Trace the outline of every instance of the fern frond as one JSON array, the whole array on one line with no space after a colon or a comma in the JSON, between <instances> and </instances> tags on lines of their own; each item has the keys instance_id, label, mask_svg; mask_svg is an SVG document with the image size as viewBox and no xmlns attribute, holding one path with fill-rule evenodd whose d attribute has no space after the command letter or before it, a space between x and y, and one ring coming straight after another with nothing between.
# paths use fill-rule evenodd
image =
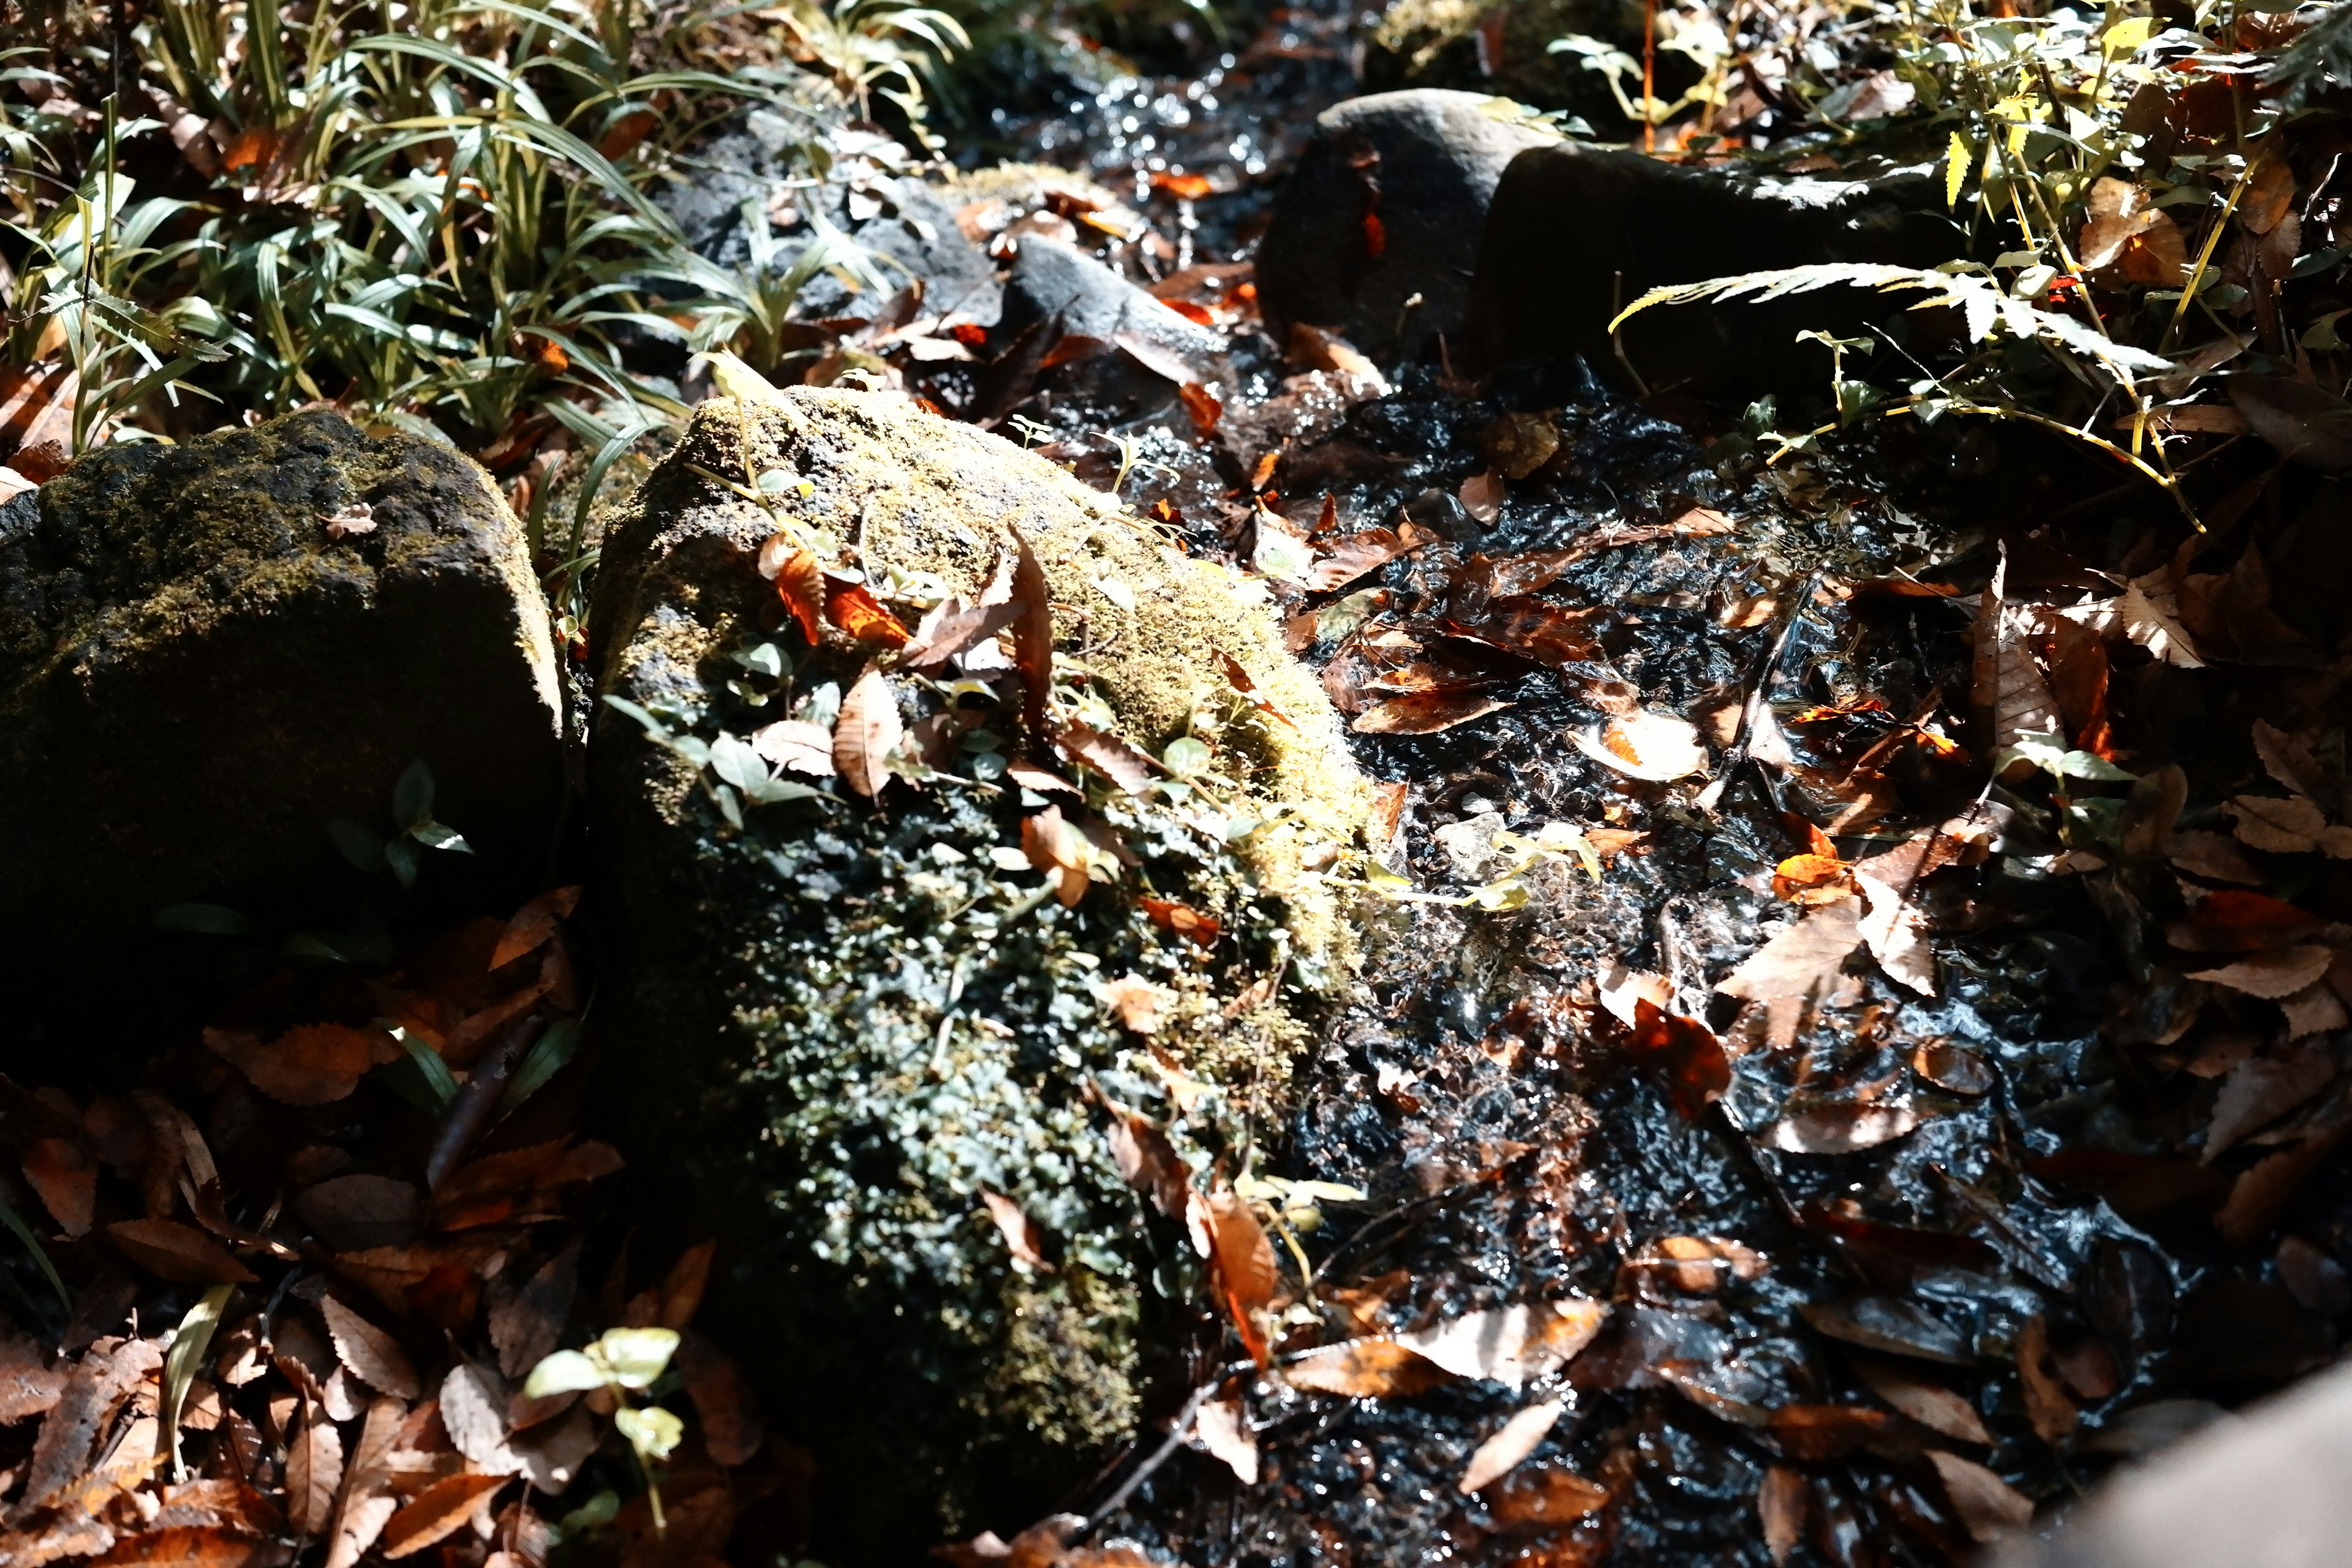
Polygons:
<instances>
[{"instance_id":1,"label":"fern frond","mask_svg":"<svg viewBox=\"0 0 2352 1568\"><path fill-rule=\"evenodd\" d=\"M1619 313L1609 324L1612 333L1627 318L1655 305L1748 299L1759 303L1835 286L1868 288L1882 292L1916 289L1929 295L1911 309L1948 306L1960 310L1966 319L1969 342L1988 342L1999 328L2020 339L2037 339L2104 365L2118 383L2130 387L2134 372L2167 372L2176 367L2163 357L2107 338L2081 322L2011 297L1994 279L1973 273L1925 270L1885 264L1839 263L1764 270L1652 289Z\"/></svg>"}]
</instances>

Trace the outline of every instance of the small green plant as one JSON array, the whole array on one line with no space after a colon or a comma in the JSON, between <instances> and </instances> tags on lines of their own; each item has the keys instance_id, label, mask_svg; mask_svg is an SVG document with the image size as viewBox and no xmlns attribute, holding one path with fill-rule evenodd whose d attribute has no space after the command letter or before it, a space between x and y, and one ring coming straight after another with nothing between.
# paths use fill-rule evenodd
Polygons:
<instances>
[{"instance_id":1,"label":"small green plant","mask_svg":"<svg viewBox=\"0 0 2352 1568\"><path fill-rule=\"evenodd\" d=\"M656 1404L632 1405L630 1396L649 1392L665 1373L679 1344L679 1333L666 1328L615 1328L580 1351L556 1351L539 1363L529 1374L522 1391L525 1398L542 1399L567 1393L603 1391L614 1402L614 1427L630 1445L646 1481L649 1504L656 1530L666 1529L655 1467L668 1458L684 1436L681 1418Z\"/></svg>"}]
</instances>

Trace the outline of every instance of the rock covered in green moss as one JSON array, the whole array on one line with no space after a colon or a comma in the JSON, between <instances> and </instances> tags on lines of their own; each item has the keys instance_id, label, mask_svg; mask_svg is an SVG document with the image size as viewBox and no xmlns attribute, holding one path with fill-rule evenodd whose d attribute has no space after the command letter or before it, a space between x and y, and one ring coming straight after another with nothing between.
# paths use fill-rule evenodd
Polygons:
<instances>
[{"instance_id":1,"label":"rock covered in green moss","mask_svg":"<svg viewBox=\"0 0 2352 1568\"><path fill-rule=\"evenodd\" d=\"M338 864L324 823L338 816L378 822L403 771L421 757L438 777L436 813L484 853L538 868L563 786L553 655L544 608L515 519L478 466L443 446L401 434L370 437L333 413L315 410L174 446L111 447L0 510L0 819L8 823L7 897L0 902L0 942L13 956L80 964L98 961L163 907L194 900L260 910Z\"/></svg>"},{"instance_id":2,"label":"rock covered in green moss","mask_svg":"<svg viewBox=\"0 0 2352 1568\"><path fill-rule=\"evenodd\" d=\"M1171 1312L1182 1262L1112 1163L1102 1102L1160 1105L1172 1075L1277 1109L1288 1060L1349 968L1342 921L1320 870L1362 821L1363 794L1318 683L1284 652L1269 605L1229 571L1188 558L1114 502L1027 451L892 395L798 389L770 400L711 402L614 523L592 616L604 706L591 738L591 795L614 969L599 1045L613 1128L735 1256L733 1344L749 1348L790 1429L817 1450L820 1491L855 1557L884 1561L949 1531L1026 1522L1132 1427L1154 1314ZM758 563L779 534L863 584L910 626L942 594L975 598L1014 559L1017 527L1049 583L1056 656L1050 725L1077 751L1091 734L1108 773L1025 735L1010 631L922 673L830 626L812 648ZM871 734L879 705L903 732L890 781L870 800L830 773L845 726ZM1218 924L1211 944L1170 931L1175 903ZM1018 1260L1008 1239L1032 1225L1042 1259Z\"/></svg>"}]
</instances>

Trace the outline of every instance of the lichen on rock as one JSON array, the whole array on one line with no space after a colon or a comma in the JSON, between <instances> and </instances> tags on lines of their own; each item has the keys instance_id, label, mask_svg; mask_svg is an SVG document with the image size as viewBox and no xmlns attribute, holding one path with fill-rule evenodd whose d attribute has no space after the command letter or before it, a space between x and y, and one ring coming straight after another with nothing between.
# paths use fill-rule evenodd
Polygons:
<instances>
[{"instance_id":1,"label":"lichen on rock","mask_svg":"<svg viewBox=\"0 0 2352 1568\"><path fill-rule=\"evenodd\" d=\"M1265 597L1228 570L1190 558L1137 518L1035 455L888 394L799 389L767 399L713 401L614 521L593 616L604 705L592 740L591 787L618 974L602 1037L617 1131L739 1242L735 1305L787 1415L863 1525L909 1544L1049 1501L1135 1423L1150 1320L1182 1300L1187 1252L1121 1181L1104 1137L1105 1102L1162 1107L1170 1092L1224 1094L1237 1111L1277 1112L1290 1058L1350 971L1346 921L1324 869L1361 825L1365 795L1319 684L1286 655ZM923 674L831 625L813 648L757 563L771 539L802 540L907 620L947 594L973 598L1017 556L1016 528L1049 584L1055 655L1049 736L1024 734L1011 631ZM756 754L775 724L835 726L880 682L895 709L894 777L869 801L803 752L798 775ZM1108 769L1081 763L1088 734L1104 737ZM1007 1237L1024 1225L1038 1237L1025 1261Z\"/></svg>"}]
</instances>

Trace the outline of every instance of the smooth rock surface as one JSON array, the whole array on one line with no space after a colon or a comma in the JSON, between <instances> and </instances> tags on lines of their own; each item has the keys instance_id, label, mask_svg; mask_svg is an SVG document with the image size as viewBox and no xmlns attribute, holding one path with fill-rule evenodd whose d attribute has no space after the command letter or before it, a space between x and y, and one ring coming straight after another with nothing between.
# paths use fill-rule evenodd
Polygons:
<instances>
[{"instance_id":1,"label":"smooth rock surface","mask_svg":"<svg viewBox=\"0 0 2352 1568\"><path fill-rule=\"evenodd\" d=\"M1423 356L1441 332L1457 351L1486 210L1507 166L1522 152L1558 144L1559 138L1515 118L1507 101L1475 93L1423 88L1354 99L1325 111L1279 197L1259 251L1255 276L1262 310L1277 342L1294 321L1336 331L1382 364ZM1377 219L1380 248L1375 256L1367 216Z\"/></svg>"},{"instance_id":2,"label":"smooth rock surface","mask_svg":"<svg viewBox=\"0 0 2352 1568\"><path fill-rule=\"evenodd\" d=\"M1872 262L1926 267L1955 252L1957 238L1929 176L1907 174L1875 182L1752 178L1672 165L1634 153L1560 142L1515 158L1497 186L1481 240L1466 334L1475 367L1580 353L1598 373L1625 386L1632 383L1607 331L1612 317L1651 288L1741 273L1832 262ZM1806 329L1855 335L1871 322L1898 319L1916 300L1840 286L1774 302L1660 306L1644 310L1622 328L1622 354L1649 390L1680 389L1728 398L1800 392L1826 395L1830 365L1826 349L1795 340Z\"/></svg>"},{"instance_id":3,"label":"smooth rock surface","mask_svg":"<svg viewBox=\"0 0 2352 1568\"><path fill-rule=\"evenodd\" d=\"M1204 1083L1259 1082L1276 1097L1323 994L1346 984L1345 942L1329 892L1306 868L1361 825L1361 789L1318 681L1285 653L1269 606L1229 571L1182 556L1110 500L1032 453L890 394L796 388L760 403L708 402L609 535L596 605L599 690L655 715L668 742L607 703L591 736L591 796L607 976L598 1038L608 1127L658 1192L657 1218L724 1237L726 1267L710 1308L791 1438L814 1450L836 1562L908 1563L942 1537L1024 1528L1130 1433L1160 1300L1144 1282L1190 1252L1117 1176L1097 1093L1165 1118L1165 1089L1099 987L1131 977L1166 989L1169 1014L1150 1041ZM912 736L942 725L941 688L900 676L836 628L811 647L755 566L761 544L786 524L857 557L883 593L977 592L1024 530L1048 581L1063 678L1055 701L1155 757L1189 732L1215 758L1174 795L1131 795L1049 749L1034 757L1086 792L1034 794L980 760L1020 747L1022 697L993 638L964 672L965 712L990 732L934 753L948 779L890 783L871 801L839 779L781 773L828 793L727 811L695 751L785 720L836 727L841 693L879 688ZM1019 849L1048 802L1106 848L1101 878L1056 902ZM1224 933L1207 950L1156 927L1136 900L1147 892L1216 915ZM1052 1271L1014 1259L983 1195L995 1193L1036 1224ZM1233 689L1215 652L1237 658L1289 722L1264 716ZM773 510L709 477L751 473ZM1280 967L1281 988L1237 997Z\"/></svg>"},{"instance_id":4,"label":"smooth rock surface","mask_svg":"<svg viewBox=\"0 0 2352 1568\"><path fill-rule=\"evenodd\" d=\"M515 518L478 465L438 444L400 434L369 437L332 412L311 411L174 446L110 447L0 510L0 826L6 837L0 942L15 959L81 968L104 964L164 906L200 900L258 913L341 864L324 824L338 816L384 828L395 783L413 760L425 759L439 782L435 814L486 856L535 876L547 853L563 781L553 655L544 605ZM339 513L372 526L339 539L326 526Z\"/></svg>"},{"instance_id":5,"label":"smooth rock surface","mask_svg":"<svg viewBox=\"0 0 2352 1568\"><path fill-rule=\"evenodd\" d=\"M1217 335L1190 321L1095 258L1059 240L1034 235L1022 237L1006 282L1003 331L1015 333L1036 322L1058 320L1060 333L1114 342L1123 334L1135 337L1192 366L1203 377L1224 346Z\"/></svg>"}]
</instances>

